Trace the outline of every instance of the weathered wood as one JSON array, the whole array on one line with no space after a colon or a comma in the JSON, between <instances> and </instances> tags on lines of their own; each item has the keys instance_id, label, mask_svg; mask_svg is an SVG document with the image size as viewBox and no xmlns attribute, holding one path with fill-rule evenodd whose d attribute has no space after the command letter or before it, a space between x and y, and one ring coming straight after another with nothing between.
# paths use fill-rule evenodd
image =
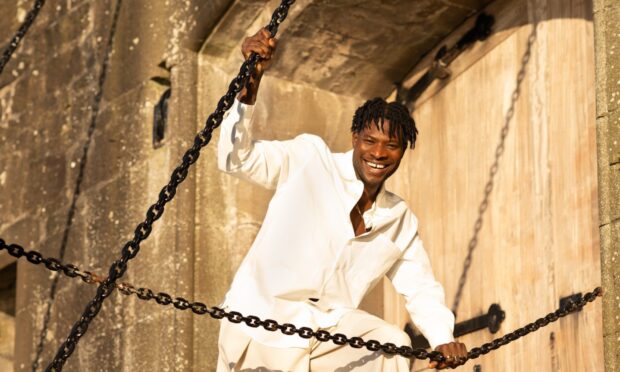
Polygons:
<instances>
[{"instance_id":1,"label":"weathered wood","mask_svg":"<svg viewBox=\"0 0 620 372\"><path fill-rule=\"evenodd\" d=\"M435 83L418 102L414 115L420 130L420 141L414 152L408 153L390 187L407 200L420 219L421 233L437 275L446 288L448 306L452 303L488 175L528 39L536 22L537 34L503 154L458 313L458 319L464 320L484 312L491 303L498 302L506 311L506 319L497 335L481 332L462 338L470 347L479 345L537 318L556 308L560 297L592 288L600 283L596 164L593 38L590 1L563 2L559 0L533 1L494 2L487 11L497 17L498 33L465 53L451 67L454 75L447 81ZM484 371L512 371L601 370L602 346L601 307L596 303L584 310L477 361ZM402 311L394 309L392 303L401 302L390 290L383 294L386 317L402 325L407 320ZM466 24L447 39L456 40L459 30L471 27ZM422 72L421 68L412 74L411 81ZM463 370L473 368L470 362Z\"/></svg>"}]
</instances>

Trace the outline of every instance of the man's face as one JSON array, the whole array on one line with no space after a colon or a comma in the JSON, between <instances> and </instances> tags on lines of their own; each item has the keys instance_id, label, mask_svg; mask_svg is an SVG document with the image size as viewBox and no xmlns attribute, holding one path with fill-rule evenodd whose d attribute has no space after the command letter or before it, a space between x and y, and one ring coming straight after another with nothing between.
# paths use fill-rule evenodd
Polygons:
<instances>
[{"instance_id":1,"label":"man's face","mask_svg":"<svg viewBox=\"0 0 620 372\"><path fill-rule=\"evenodd\" d=\"M377 128L373 121L369 128L365 128L359 133L353 133L352 137L353 153L353 164L356 174L362 181L367 188L374 189L378 189L386 179L392 175L397 169L404 154L404 146L398 138L389 138L389 128L390 124L389 120L384 120L383 125L383 131Z\"/></svg>"}]
</instances>

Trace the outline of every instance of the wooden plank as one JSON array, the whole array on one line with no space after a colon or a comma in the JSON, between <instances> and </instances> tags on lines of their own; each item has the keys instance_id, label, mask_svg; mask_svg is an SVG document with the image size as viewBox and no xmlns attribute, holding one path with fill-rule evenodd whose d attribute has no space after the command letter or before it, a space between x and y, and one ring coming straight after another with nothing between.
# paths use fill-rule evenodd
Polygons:
<instances>
[{"instance_id":1,"label":"wooden plank","mask_svg":"<svg viewBox=\"0 0 620 372\"><path fill-rule=\"evenodd\" d=\"M494 2L502 34L490 39L495 45L476 47L463 54L453 68L456 73L449 81L426 92L414 115L420 130L420 141L415 150L408 154L388 187L406 199L420 220L420 230L437 276L446 288L448 306L452 304L467 247L506 113L509 109L515 83L532 29L529 18L538 20L536 38L510 126L500 164L458 314L460 319L467 319L485 312L491 303L499 302L506 311L507 317L499 333L481 332L461 338L469 347L479 345L534 320L556 308L560 297L591 289L600 283L599 244L598 240L593 41L590 3L585 1L532 0ZM599 302L583 310L476 361L484 371L513 371L600 370L598 362L602 357L601 308ZM385 317L400 325L407 319L401 310L391 309L398 300L396 294L386 289L384 295ZM470 371L471 363L461 369ZM418 362L413 369L422 367Z\"/></svg>"}]
</instances>

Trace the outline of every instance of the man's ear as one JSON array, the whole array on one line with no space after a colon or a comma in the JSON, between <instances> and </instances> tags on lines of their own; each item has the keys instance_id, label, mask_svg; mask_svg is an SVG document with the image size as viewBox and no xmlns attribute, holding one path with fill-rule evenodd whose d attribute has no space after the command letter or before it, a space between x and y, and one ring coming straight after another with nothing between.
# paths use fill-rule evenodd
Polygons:
<instances>
[{"instance_id":1,"label":"man's ear","mask_svg":"<svg viewBox=\"0 0 620 372\"><path fill-rule=\"evenodd\" d=\"M358 137L358 133L354 132L352 132L352 146L355 146L355 142L356 142Z\"/></svg>"}]
</instances>

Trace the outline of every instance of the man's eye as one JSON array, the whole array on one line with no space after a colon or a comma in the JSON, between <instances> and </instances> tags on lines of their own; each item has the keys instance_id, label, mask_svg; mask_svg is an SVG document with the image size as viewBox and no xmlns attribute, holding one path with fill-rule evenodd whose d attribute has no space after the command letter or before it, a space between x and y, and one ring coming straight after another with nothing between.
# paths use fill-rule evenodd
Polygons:
<instances>
[{"instance_id":1,"label":"man's eye","mask_svg":"<svg viewBox=\"0 0 620 372\"><path fill-rule=\"evenodd\" d=\"M365 139L364 142L370 144L374 143L374 141L370 139Z\"/></svg>"}]
</instances>

